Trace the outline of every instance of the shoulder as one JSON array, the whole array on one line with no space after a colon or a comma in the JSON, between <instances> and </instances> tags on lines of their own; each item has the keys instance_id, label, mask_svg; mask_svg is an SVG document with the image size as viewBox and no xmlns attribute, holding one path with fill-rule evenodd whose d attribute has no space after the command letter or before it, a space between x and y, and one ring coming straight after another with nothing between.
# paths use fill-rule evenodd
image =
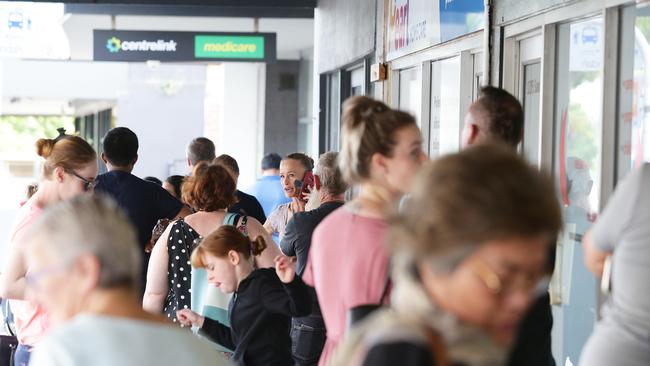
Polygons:
<instances>
[{"instance_id":1,"label":"shoulder","mask_svg":"<svg viewBox=\"0 0 650 366\"><path fill-rule=\"evenodd\" d=\"M249 202L256 201L256 199L255 197L240 190L237 190L236 193L239 199L243 201L247 201Z\"/></svg>"},{"instance_id":2,"label":"shoulder","mask_svg":"<svg viewBox=\"0 0 650 366\"><path fill-rule=\"evenodd\" d=\"M414 366L435 366L432 352L424 345L416 344L404 341L397 341L386 343L376 344L370 348L362 365L374 365L378 366L383 365L391 365L404 364Z\"/></svg>"}]
</instances>

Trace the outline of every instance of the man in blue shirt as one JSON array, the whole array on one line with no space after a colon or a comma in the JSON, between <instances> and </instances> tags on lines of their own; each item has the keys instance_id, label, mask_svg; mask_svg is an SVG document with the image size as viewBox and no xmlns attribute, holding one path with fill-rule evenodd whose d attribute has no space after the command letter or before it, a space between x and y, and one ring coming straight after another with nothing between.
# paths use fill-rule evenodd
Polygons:
<instances>
[{"instance_id":1,"label":"man in blue shirt","mask_svg":"<svg viewBox=\"0 0 650 366\"><path fill-rule=\"evenodd\" d=\"M282 188L279 175L279 168L281 160L281 156L275 153L271 153L264 156L261 163L262 176L253 186L248 189L248 193L256 197L262 206L267 217L275 210L277 206L290 202L292 200L286 197Z\"/></svg>"},{"instance_id":2,"label":"man in blue shirt","mask_svg":"<svg viewBox=\"0 0 650 366\"><path fill-rule=\"evenodd\" d=\"M138 242L143 253L143 258L141 291L144 291L149 255L145 249L151 238L152 230L160 218L175 219L189 215L191 211L159 185L139 178L131 173L138 158L138 139L135 133L126 127L118 127L109 131L104 138L101 157L106 165L108 172L97 177L95 191L112 197L125 212L136 229L138 237Z\"/></svg>"}]
</instances>

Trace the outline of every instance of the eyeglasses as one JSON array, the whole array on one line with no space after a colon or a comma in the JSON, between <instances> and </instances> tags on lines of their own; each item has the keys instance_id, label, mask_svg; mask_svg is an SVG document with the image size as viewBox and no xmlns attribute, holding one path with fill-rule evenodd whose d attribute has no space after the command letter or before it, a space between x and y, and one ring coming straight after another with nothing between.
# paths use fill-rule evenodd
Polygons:
<instances>
[{"instance_id":1,"label":"eyeglasses","mask_svg":"<svg viewBox=\"0 0 650 366\"><path fill-rule=\"evenodd\" d=\"M97 182L93 179L89 180L79 175L75 172L72 170L65 170L65 172L71 175L72 175L80 180L84 183L83 187L84 191L88 191L92 189L96 186Z\"/></svg>"},{"instance_id":2,"label":"eyeglasses","mask_svg":"<svg viewBox=\"0 0 650 366\"><path fill-rule=\"evenodd\" d=\"M474 261L472 268L475 274L493 294L498 295L511 294L518 291L522 291L528 293L532 293L536 287L540 284L541 280L540 276L516 275L505 277L500 275L496 272L484 261L480 259Z\"/></svg>"}]
</instances>

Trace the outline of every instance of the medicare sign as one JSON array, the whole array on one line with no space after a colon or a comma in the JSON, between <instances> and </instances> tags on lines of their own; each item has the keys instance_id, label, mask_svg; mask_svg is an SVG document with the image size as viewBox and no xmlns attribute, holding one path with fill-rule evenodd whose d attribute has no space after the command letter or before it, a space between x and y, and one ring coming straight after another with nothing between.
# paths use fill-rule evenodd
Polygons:
<instances>
[{"instance_id":1,"label":"medicare sign","mask_svg":"<svg viewBox=\"0 0 650 366\"><path fill-rule=\"evenodd\" d=\"M122 31L95 30L93 33L94 37L94 60L101 61L121 61L134 62L152 60L167 62L210 61L233 61L274 62L276 58L276 35L272 33L210 33L176 32Z\"/></svg>"}]
</instances>

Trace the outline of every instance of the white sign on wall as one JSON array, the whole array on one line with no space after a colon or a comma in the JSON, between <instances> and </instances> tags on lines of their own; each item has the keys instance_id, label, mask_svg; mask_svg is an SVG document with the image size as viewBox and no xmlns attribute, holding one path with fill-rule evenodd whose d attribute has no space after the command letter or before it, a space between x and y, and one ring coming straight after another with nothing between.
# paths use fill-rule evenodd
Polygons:
<instances>
[{"instance_id":1,"label":"white sign on wall","mask_svg":"<svg viewBox=\"0 0 650 366\"><path fill-rule=\"evenodd\" d=\"M600 71L603 60L603 27L602 20L596 20L571 24L570 55L570 71L578 71L582 72L591 71Z\"/></svg>"},{"instance_id":2,"label":"white sign on wall","mask_svg":"<svg viewBox=\"0 0 650 366\"><path fill-rule=\"evenodd\" d=\"M68 59L70 55L70 49L68 40L62 26L64 14L64 5L53 3L5 2L0 2L0 58L63 59Z\"/></svg>"},{"instance_id":3,"label":"white sign on wall","mask_svg":"<svg viewBox=\"0 0 650 366\"><path fill-rule=\"evenodd\" d=\"M388 60L438 44L478 30L483 29L483 17L484 7L483 0L389 0L387 26L388 42Z\"/></svg>"}]
</instances>

